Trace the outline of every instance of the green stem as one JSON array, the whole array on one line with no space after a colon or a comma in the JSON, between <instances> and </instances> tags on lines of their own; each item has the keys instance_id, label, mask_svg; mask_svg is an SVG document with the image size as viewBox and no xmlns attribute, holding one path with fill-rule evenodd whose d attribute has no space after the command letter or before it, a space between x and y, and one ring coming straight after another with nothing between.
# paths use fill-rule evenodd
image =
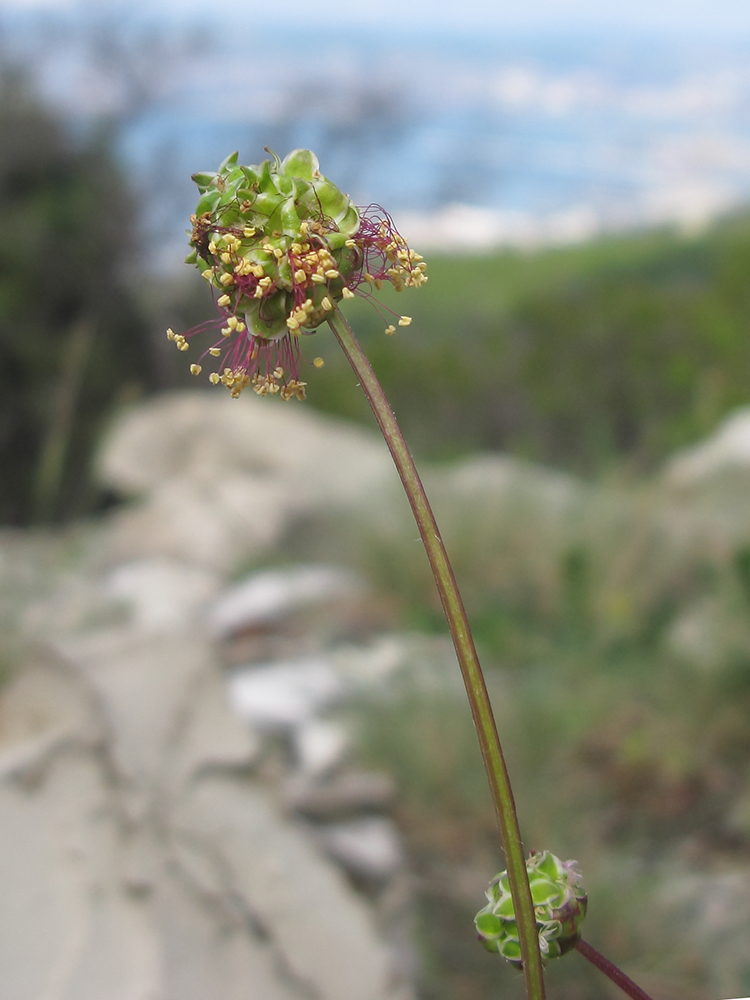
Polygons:
<instances>
[{"instance_id":1,"label":"green stem","mask_svg":"<svg viewBox=\"0 0 750 1000\"><path fill-rule=\"evenodd\" d=\"M651 1000L648 994L644 991L631 979L608 959L600 953L584 940L580 938L575 947L584 957L607 976L633 1000Z\"/></svg>"},{"instance_id":2,"label":"green stem","mask_svg":"<svg viewBox=\"0 0 750 1000\"><path fill-rule=\"evenodd\" d=\"M528 1000L545 1000L544 982L535 917L525 862L525 856L510 782L488 694L464 607L440 533L413 459L383 390L366 356L342 314L337 308L329 319L329 324L353 369L370 404L390 451L412 508L433 573L455 648L467 693L498 821L518 927Z\"/></svg>"}]
</instances>

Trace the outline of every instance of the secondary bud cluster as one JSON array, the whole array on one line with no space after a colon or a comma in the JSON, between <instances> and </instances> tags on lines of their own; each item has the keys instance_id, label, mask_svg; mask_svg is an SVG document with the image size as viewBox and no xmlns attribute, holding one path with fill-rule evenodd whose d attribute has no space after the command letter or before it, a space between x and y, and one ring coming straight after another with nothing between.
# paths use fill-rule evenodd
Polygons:
<instances>
[{"instance_id":1,"label":"secondary bud cluster","mask_svg":"<svg viewBox=\"0 0 750 1000\"><path fill-rule=\"evenodd\" d=\"M542 961L561 956L574 947L580 938L580 927L586 914L587 896L582 887L580 874L575 869L576 861L563 862L549 851L531 853L526 862L539 939ZM521 966L521 951L518 931L507 872L502 872L493 879L486 893L488 904L475 916L475 925L481 942L487 950L498 953L517 966Z\"/></svg>"},{"instance_id":2,"label":"secondary bud cluster","mask_svg":"<svg viewBox=\"0 0 750 1000\"><path fill-rule=\"evenodd\" d=\"M326 320L342 299L352 297L364 283L367 291L388 281L396 290L424 285L426 266L421 257L410 250L387 214L375 206L359 211L344 193L321 174L316 156L310 151L297 149L282 161L276 156L257 166L238 165L236 152L225 160L217 172L193 175L201 194L192 222L191 252L186 262L195 264L217 294L221 337L203 354L221 358L209 381L226 385L235 397L249 384L260 394L278 394L283 398L304 398L306 383L299 381L299 335L310 332ZM211 323L184 334L167 331L179 350L188 350L188 339ZM407 326L411 318L400 315L398 325ZM193 363L190 371L199 375L203 366ZM396 332L391 323L385 332Z\"/></svg>"}]
</instances>

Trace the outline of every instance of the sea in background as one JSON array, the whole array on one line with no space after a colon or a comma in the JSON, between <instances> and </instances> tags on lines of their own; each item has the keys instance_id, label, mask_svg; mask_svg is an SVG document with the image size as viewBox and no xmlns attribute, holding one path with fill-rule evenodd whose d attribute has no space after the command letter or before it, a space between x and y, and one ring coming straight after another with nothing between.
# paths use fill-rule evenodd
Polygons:
<instances>
[{"instance_id":1,"label":"sea in background","mask_svg":"<svg viewBox=\"0 0 750 1000\"><path fill-rule=\"evenodd\" d=\"M136 9L108 17L72 12L36 19L18 12L2 22L6 53L23 53L44 94L80 129L103 119L118 120L118 144L142 191L152 232L159 235L161 264L172 261L194 198L188 175L197 169L213 169L235 147L246 161L258 162L266 145L282 154L299 145L317 150L324 170L360 202L386 205L408 237L423 248L485 249L505 245L529 247L580 241L608 231L669 224L692 230L750 199L750 37L717 35L535 32L490 35L362 29L278 28L268 21L218 31L194 14L160 21Z\"/></svg>"}]
</instances>

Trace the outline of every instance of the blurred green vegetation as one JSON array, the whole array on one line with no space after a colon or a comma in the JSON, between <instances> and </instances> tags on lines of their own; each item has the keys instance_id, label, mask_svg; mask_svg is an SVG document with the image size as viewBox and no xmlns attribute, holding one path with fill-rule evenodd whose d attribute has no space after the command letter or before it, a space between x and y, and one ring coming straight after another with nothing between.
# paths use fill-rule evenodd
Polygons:
<instances>
[{"instance_id":1,"label":"blurred green vegetation","mask_svg":"<svg viewBox=\"0 0 750 1000\"><path fill-rule=\"evenodd\" d=\"M0 523L20 524L69 518L90 512L97 499L89 474L90 455L104 423L123 399L140 394L153 384L145 320L125 279L136 241L136 204L112 153L112 136L105 127L84 140L75 141L58 120L38 102L28 81L20 73L4 70L0 76L0 450L3 472L0 494Z\"/></svg>"},{"instance_id":2,"label":"blurred green vegetation","mask_svg":"<svg viewBox=\"0 0 750 1000\"><path fill-rule=\"evenodd\" d=\"M631 485L592 486L568 476L505 458L422 469L472 622L506 751L526 845L580 860L592 901L583 936L624 967L657 1000L707 1000L749 994L750 978L746 937L750 907L750 475L738 470L727 502L736 512L731 526L713 497L682 496L660 476ZM421 940L429 959L421 991L425 1000L471 1000L494 995L522 998L520 978L475 944L472 921L490 877L503 866L492 811L467 705L454 686L422 685L362 708L363 759L395 775L402 794L397 809L419 885ZM290 543L298 554L348 563L358 569L400 609L400 628L447 636L435 589L410 516L394 486L393 497L375 497L369 509L304 528ZM579 956L571 955L549 966L550 995L559 1000L596 1000L610 993Z\"/></svg>"},{"instance_id":3,"label":"blurred green vegetation","mask_svg":"<svg viewBox=\"0 0 750 1000\"><path fill-rule=\"evenodd\" d=\"M729 409L750 401L750 284L750 219L743 217L720 223L704 235L687 237L667 231L604 239L584 246L526 254L509 251L486 257L429 257L429 285L417 291L378 293L382 305L413 316L413 324L391 338L383 336L384 322L368 302L350 302L347 309L410 441L423 457L441 459L478 449L500 449L593 476L625 459L633 469L648 469L675 449L708 433ZM326 368L310 379L309 396L313 406L353 419L367 420L366 403L354 392L343 361L327 337L318 335L315 350L326 358Z\"/></svg>"}]
</instances>

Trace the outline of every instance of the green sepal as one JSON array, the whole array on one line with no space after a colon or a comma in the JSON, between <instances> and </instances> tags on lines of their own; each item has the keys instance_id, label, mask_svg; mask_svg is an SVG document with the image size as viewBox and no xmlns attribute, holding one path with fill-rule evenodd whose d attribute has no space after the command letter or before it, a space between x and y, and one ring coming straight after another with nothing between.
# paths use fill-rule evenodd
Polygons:
<instances>
[{"instance_id":1,"label":"green sepal","mask_svg":"<svg viewBox=\"0 0 750 1000\"><path fill-rule=\"evenodd\" d=\"M194 174L190 177L196 184L202 192L209 188L213 184L217 174L213 172L203 172Z\"/></svg>"},{"instance_id":2,"label":"green sepal","mask_svg":"<svg viewBox=\"0 0 750 1000\"><path fill-rule=\"evenodd\" d=\"M225 158L220 165L217 172L219 174L223 174L228 173L229 169L237 164L238 158L238 151L234 151Z\"/></svg>"},{"instance_id":3,"label":"green sepal","mask_svg":"<svg viewBox=\"0 0 750 1000\"><path fill-rule=\"evenodd\" d=\"M350 204L345 214L337 223L341 234L348 238L358 231L360 224L360 214L357 208L352 204Z\"/></svg>"},{"instance_id":4,"label":"green sepal","mask_svg":"<svg viewBox=\"0 0 750 1000\"><path fill-rule=\"evenodd\" d=\"M311 181L320 175L319 162L317 157L311 150L303 149L294 149L283 159L281 166L282 172L289 176Z\"/></svg>"},{"instance_id":5,"label":"green sepal","mask_svg":"<svg viewBox=\"0 0 750 1000\"><path fill-rule=\"evenodd\" d=\"M336 185L322 177L314 185L320 207L325 216L337 222L345 217L350 203L348 198Z\"/></svg>"},{"instance_id":6,"label":"green sepal","mask_svg":"<svg viewBox=\"0 0 750 1000\"><path fill-rule=\"evenodd\" d=\"M200 216L206 213L213 213L219 204L221 199L221 192L215 188L204 193L199 200L197 205L195 215Z\"/></svg>"}]
</instances>

